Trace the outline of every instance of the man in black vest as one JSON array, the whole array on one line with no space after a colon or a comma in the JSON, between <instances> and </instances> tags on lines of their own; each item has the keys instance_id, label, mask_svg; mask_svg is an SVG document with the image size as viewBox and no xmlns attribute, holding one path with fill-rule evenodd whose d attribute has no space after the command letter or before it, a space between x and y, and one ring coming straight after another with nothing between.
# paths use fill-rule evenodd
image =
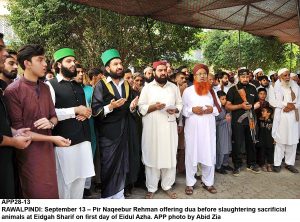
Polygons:
<instances>
[{"instance_id":1,"label":"man in black vest","mask_svg":"<svg viewBox=\"0 0 300 222\"><path fill-rule=\"evenodd\" d=\"M92 102L92 112L95 117L96 128L98 132L98 141L101 154L101 182L102 186L101 195L102 198L117 199L123 199L126 176L131 168L129 165L136 161L137 167L139 164L139 159L132 160L129 156L131 156L129 150L134 138L130 132L132 124L130 124L131 119L130 116L135 110L138 102L138 97L134 97L128 82L123 79L124 75L122 61L119 52L113 48L104 52L101 57L106 70L108 74L108 78L100 80L95 87Z\"/></svg>"},{"instance_id":2,"label":"man in black vest","mask_svg":"<svg viewBox=\"0 0 300 222\"><path fill-rule=\"evenodd\" d=\"M91 109L86 107L86 99L82 86L72 79L77 75L75 64L75 54L73 50L69 48L62 48L54 53L54 59L60 72L56 77L48 82L47 83L50 87L51 96L54 103L57 116L59 122L55 127L52 134L62 136L71 140L71 146L67 148L56 147L56 162L58 182L59 197L66 199L79 199L83 197L84 186L86 178L91 177L95 175L94 170L92 153L91 148L91 144L90 131L88 119L91 115Z\"/></svg>"}]
</instances>

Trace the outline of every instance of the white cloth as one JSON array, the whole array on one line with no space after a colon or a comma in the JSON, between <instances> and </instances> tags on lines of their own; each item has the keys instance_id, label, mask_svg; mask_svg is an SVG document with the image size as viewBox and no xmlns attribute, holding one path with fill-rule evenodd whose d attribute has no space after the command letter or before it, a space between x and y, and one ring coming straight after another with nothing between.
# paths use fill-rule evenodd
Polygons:
<instances>
[{"instance_id":1,"label":"white cloth","mask_svg":"<svg viewBox=\"0 0 300 222\"><path fill-rule=\"evenodd\" d=\"M71 107L69 108L55 108L56 116L57 114L58 121L61 121L72 118L75 118L75 112L74 108L76 107ZM50 92L52 99L52 100L55 105L56 101L55 93L54 89L49 81L48 81L45 83L49 86ZM57 74L57 76L56 77L58 82L61 82L64 78L61 74ZM68 81L67 79L66 81Z\"/></svg>"},{"instance_id":2,"label":"white cloth","mask_svg":"<svg viewBox=\"0 0 300 222\"><path fill-rule=\"evenodd\" d=\"M293 165L295 164L296 152L297 148L297 144L291 145L286 145L277 143L275 146L274 157L274 166L280 166L283 158L285 158L285 163L288 165Z\"/></svg>"},{"instance_id":3,"label":"white cloth","mask_svg":"<svg viewBox=\"0 0 300 222\"><path fill-rule=\"evenodd\" d=\"M143 122L142 143L142 160L145 165L149 167L153 167L158 169L165 168L171 168L176 167L176 157L178 142L178 138L176 118L179 117L182 107L182 101L178 87L175 84L168 82L162 87L154 80L142 89L138 104L139 108L139 112L143 115L142 122ZM170 115L164 110L157 110L147 114L149 106L154 104L157 102L165 103L166 107L171 106L175 106L180 112L172 115Z\"/></svg>"},{"instance_id":4,"label":"white cloth","mask_svg":"<svg viewBox=\"0 0 300 222\"><path fill-rule=\"evenodd\" d=\"M290 80L291 88L288 88L282 86L280 80L277 80L275 84L274 88L270 87L270 95L269 99L270 105L275 108L274 118L272 132L272 136L277 143L288 145L293 145L298 143L299 137L299 127L295 117L295 111L287 112L283 112L284 107L289 103L295 103L295 107L299 109L300 105L299 87L295 82ZM291 90L292 89L296 96L295 101L292 101L291 96Z\"/></svg>"},{"instance_id":5,"label":"white cloth","mask_svg":"<svg viewBox=\"0 0 300 222\"><path fill-rule=\"evenodd\" d=\"M202 171L202 175L201 179L203 183L207 186L211 186L214 185L214 174L215 166L207 166L203 164L201 164ZM193 186L195 185L197 181L195 177L195 175L197 171L197 166L193 166L190 161L188 163L186 158L186 186Z\"/></svg>"},{"instance_id":6,"label":"white cloth","mask_svg":"<svg viewBox=\"0 0 300 222\"><path fill-rule=\"evenodd\" d=\"M195 92L194 86L190 86L184 91L183 96L183 115L186 117L185 122L184 135L185 133L185 155L194 167L197 163L201 163L207 166L214 166L216 159L216 129L215 118L219 113L217 109L214 105L213 99L210 93L204 96L200 96ZM209 114L205 114L201 116L197 115L192 112L192 108L198 106L205 107L205 105L213 106L213 113Z\"/></svg>"},{"instance_id":7,"label":"white cloth","mask_svg":"<svg viewBox=\"0 0 300 222\"><path fill-rule=\"evenodd\" d=\"M91 177L95 175L94 169L92 151L91 144L88 140L83 142L69 147L55 147L56 162L57 170L62 170L61 174L66 184L70 184L77 179L82 178L86 178Z\"/></svg>"},{"instance_id":8,"label":"white cloth","mask_svg":"<svg viewBox=\"0 0 300 222\"><path fill-rule=\"evenodd\" d=\"M172 189L171 188L175 181L176 175L176 167L172 168L164 169L159 169L145 166L146 182L146 186L148 190L148 192L153 192L153 193L157 191L157 188L160 177L161 179L161 185L162 189L166 191L170 189Z\"/></svg>"},{"instance_id":9,"label":"white cloth","mask_svg":"<svg viewBox=\"0 0 300 222\"><path fill-rule=\"evenodd\" d=\"M60 168L58 164L57 167L57 176L58 186L59 198L62 199L82 199L84 190L85 178L79 178L75 180L71 183L67 184L65 182L62 174L62 170Z\"/></svg>"},{"instance_id":10,"label":"white cloth","mask_svg":"<svg viewBox=\"0 0 300 222\"><path fill-rule=\"evenodd\" d=\"M103 199L125 199L124 193L124 189L122 189L122 190L112 196L111 196L104 198L100 198Z\"/></svg>"}]
</instances>

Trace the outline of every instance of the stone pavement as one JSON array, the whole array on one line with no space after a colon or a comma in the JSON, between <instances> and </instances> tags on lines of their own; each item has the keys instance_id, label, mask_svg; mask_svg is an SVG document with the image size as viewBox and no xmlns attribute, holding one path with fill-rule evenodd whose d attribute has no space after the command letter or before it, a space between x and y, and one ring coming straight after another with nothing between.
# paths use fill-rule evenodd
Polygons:
<instances>
[{"instance_id":1,"label":"stone pavement","mask_svg":"<svg viewBox=\"0 0 300 222\"><path fill-rule=\"evenodd\" d=\"M300 199L300 173L294 174L282 167L281 173L267 172L262 172L259 174L255 174L248 171L243 167L239 177L234 177L230 171L227 175L222 175L218 173L215 173L215 187L219 193L215 194L211 194L201 187L200 181L197 181L196 186L194 189L194 194L190 196L185 194L185 176L182 174L178 174L176 178L176 183L173 190L177 193L178 198L185 199ZM134 188L130 199L142 199L145 197L146 191L140 188ZM165 192L160 189L154 195L154 199L165 199L169 198ZM300 172L300 160L296 160L296 167ZM94 194L92 198L97 198ZM296 157L300 159L300 155Z\"/></svg>"}]
</instances>

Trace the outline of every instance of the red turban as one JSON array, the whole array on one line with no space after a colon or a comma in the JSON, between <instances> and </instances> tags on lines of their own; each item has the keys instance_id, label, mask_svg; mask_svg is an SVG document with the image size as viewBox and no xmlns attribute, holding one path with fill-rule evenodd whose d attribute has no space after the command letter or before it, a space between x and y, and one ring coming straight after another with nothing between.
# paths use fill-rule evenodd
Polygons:
<instances>
[{"instance_id":1,"label":"red turban","mask_svg":"<svg viewBox=\"0 0 300 222\"><path fill-rule=\"evenodd\" d=\"M198 70L202 68L202 69L206 70L206 73L209 74L209 71L208 66L207 66L204 64L196 64L193 69L193 75L195 75L196 74Z\"/></svg>"},{"instance_id":2,"label":"red turban","mask_svg":"<svg viewBox=\"0 0 300 222\"><path fill-rule=\"evenodd\" d=\"M156 61L154 62L153 63L153 69L156 69L158 67L156 66L162 65L166 65L166 61Z\"/></svg>"}]
</instances>

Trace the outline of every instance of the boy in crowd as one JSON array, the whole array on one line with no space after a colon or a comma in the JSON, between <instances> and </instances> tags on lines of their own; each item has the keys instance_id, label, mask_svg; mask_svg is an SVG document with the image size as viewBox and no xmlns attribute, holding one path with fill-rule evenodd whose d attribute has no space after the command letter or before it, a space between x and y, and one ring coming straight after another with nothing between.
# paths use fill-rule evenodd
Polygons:
<instances>
[{"instance_id":1,"label":"boy in crowd","mask_svg":"<svg viewBox=\"0 0 300 222\"><path fill-rule=\"evenodd\" d=\"M222 91L218 91L217 94L219 99L221 103L221 107L222 111L220 113L216 118L216 139L217 143L216 148L216 164L215 171L221 174L227 174L227 170L231 171L234 169L229 166L228 162L229 158L229 155L232 149L232 144L231 137L232 133L231 128L231 116L225 108L225 105L227 101L226 98L226 93Z\"/></svg>"}]
</instances>

